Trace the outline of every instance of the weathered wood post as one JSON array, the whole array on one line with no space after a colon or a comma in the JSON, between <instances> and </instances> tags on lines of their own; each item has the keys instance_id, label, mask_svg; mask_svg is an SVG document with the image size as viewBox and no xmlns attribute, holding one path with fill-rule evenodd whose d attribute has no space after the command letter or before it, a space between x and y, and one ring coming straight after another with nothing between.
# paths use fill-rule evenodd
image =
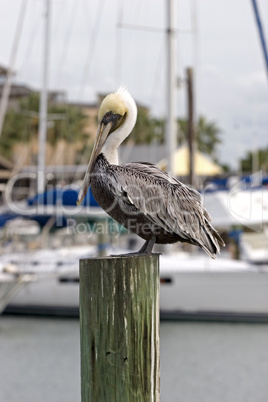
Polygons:
<instances>
[{"instance_id":1,"label":"weathered wood post","mask_svg":"<svg viewBox=\"0 0 268 402\"><path fill-rule=\"evenodd\" d=\"M126 256L85 259L80 260L80 330L81 352L81 388L82 402L109 402L160 401L160 362L159 339L159 256L155 254L147 256Z\"/></svg>"}]
</instances>

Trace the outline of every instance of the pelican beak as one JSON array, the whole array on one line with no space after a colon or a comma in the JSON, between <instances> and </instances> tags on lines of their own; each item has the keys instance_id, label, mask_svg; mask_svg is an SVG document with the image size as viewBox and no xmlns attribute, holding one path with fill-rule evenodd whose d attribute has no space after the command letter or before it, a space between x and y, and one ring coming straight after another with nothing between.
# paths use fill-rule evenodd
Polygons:
<instances>
[{"instance_id":1,"label":"pelican beak","mask_svg":"<svg viewBox=\"0 0 268 402\"><path fill-rule=\"evenodd\" d=\"M78 195L77 202L78 207L81 204L85 196L90 185L91 178L90 177L92 171L94 167L95 162L98 156L101 152L101 150L109 134L116 130L122 123L126 115L114 114L110 112L105 115L101 121L98 126L97 134L92 153L84 179L83 183Z\"/></svg>"},{"instance_id":2,"label":"pelican beak","mask_svg":"<svg viewBox=\"0 0 268 402\"><path fill-rule=\"evenodd\" d=\"M78 207L82 202L85 196L90 185L91 178L90 177L92 171L96 160L101 151L102 147L113 127L113 122L111 121L106 124L102 122L98 125L97 135L96 138L91 155L87 170L84 179L83 183L78 195L77 202Z\"/></svg>"}]
</instances>

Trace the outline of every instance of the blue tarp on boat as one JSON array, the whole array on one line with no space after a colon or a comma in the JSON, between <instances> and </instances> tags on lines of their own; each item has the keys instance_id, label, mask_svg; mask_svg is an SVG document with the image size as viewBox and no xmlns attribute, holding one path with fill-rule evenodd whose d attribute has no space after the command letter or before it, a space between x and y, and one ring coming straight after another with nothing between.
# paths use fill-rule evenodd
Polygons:
<instances>
[{"instance_id":1,"label":"blue tarp on boat","mask_svg":"<svg viewBox=\"0 0 268 402\"><path fill-rule=\"evenodd\" d=\"M40 205L57 205L72 206L76 206L76 203L79 191L75 189L71 188L65 189L57 189L49 190L41 194L38 194L28 199L27 202L29 206ZM89 189L81 205L84 206L98 207L98 205L92 194L91 189Z\"/></svg>"},{"instance_id":2,"label":"blue tarp on boat","mask_svg":"<svg viewBox=\"0 0 268 402\"><path fill-rule=\"evenodd\" d=\"M60 205L68 207L75 207L79 190L72 188L64 188L62 189L57 189L49 190L41 194L38 194L26 200L26 204L30 207L37 206L53 206ZM21 214L6 210L8 211L0 215L0 227L3 227L7 221L20 217L36 220L40 225L40 226L44 226L50 218L52 216L39 214L34 213L29 215L22 212ZM97 207L99 206L93 196L90 188L81 204L82 207ZM61 225L57 221L57 225L62 227L66 226L67 222L66 218L63 215L61 219Z\"/></svg>"}]
</instances>

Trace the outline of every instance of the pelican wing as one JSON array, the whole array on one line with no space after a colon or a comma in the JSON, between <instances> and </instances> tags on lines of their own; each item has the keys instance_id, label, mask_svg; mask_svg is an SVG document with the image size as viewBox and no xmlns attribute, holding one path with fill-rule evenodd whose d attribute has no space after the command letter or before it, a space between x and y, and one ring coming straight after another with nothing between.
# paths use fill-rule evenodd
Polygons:
<instances>
[{"instance_id":1,"label":"pelican wing","mask_svg":"<svg viewBox=\"0 0 268 402\"><path fill-rule=\"evenodd\" d=\"M218 241L222 243L221 238L210 223L211 219L203 205L201 196L197 191L170 177L164 172L155 166L150 164L140 163L130 163L128 164L113 166L114 174L111 185L111 190L116 196L123 197L125 201L135 206L139 212L141 212L153 223L163 228L168 232L174 232L183 238L198 244L211 255L211 248L215 251L219 251Z\"/></svg>"}]
</instances>

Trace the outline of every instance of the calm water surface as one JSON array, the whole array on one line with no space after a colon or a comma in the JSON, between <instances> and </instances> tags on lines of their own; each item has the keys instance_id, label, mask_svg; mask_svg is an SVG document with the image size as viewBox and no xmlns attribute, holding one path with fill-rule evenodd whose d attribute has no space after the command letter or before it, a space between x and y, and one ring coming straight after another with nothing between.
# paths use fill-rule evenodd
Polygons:
<instances>
[{"instance_id":1,"label":"calm water surface","mask_svg":"<svg viewBox=\"0 0 268 402\"><path fill-rule=\"evenodd\" d=\"M224 324L161 322L161 402L268 402L268 324ZM0 317L0 402L75 402L80 400L79 320L64 319L40 319L11 317Z\"/></svg>"}]
</instances>

